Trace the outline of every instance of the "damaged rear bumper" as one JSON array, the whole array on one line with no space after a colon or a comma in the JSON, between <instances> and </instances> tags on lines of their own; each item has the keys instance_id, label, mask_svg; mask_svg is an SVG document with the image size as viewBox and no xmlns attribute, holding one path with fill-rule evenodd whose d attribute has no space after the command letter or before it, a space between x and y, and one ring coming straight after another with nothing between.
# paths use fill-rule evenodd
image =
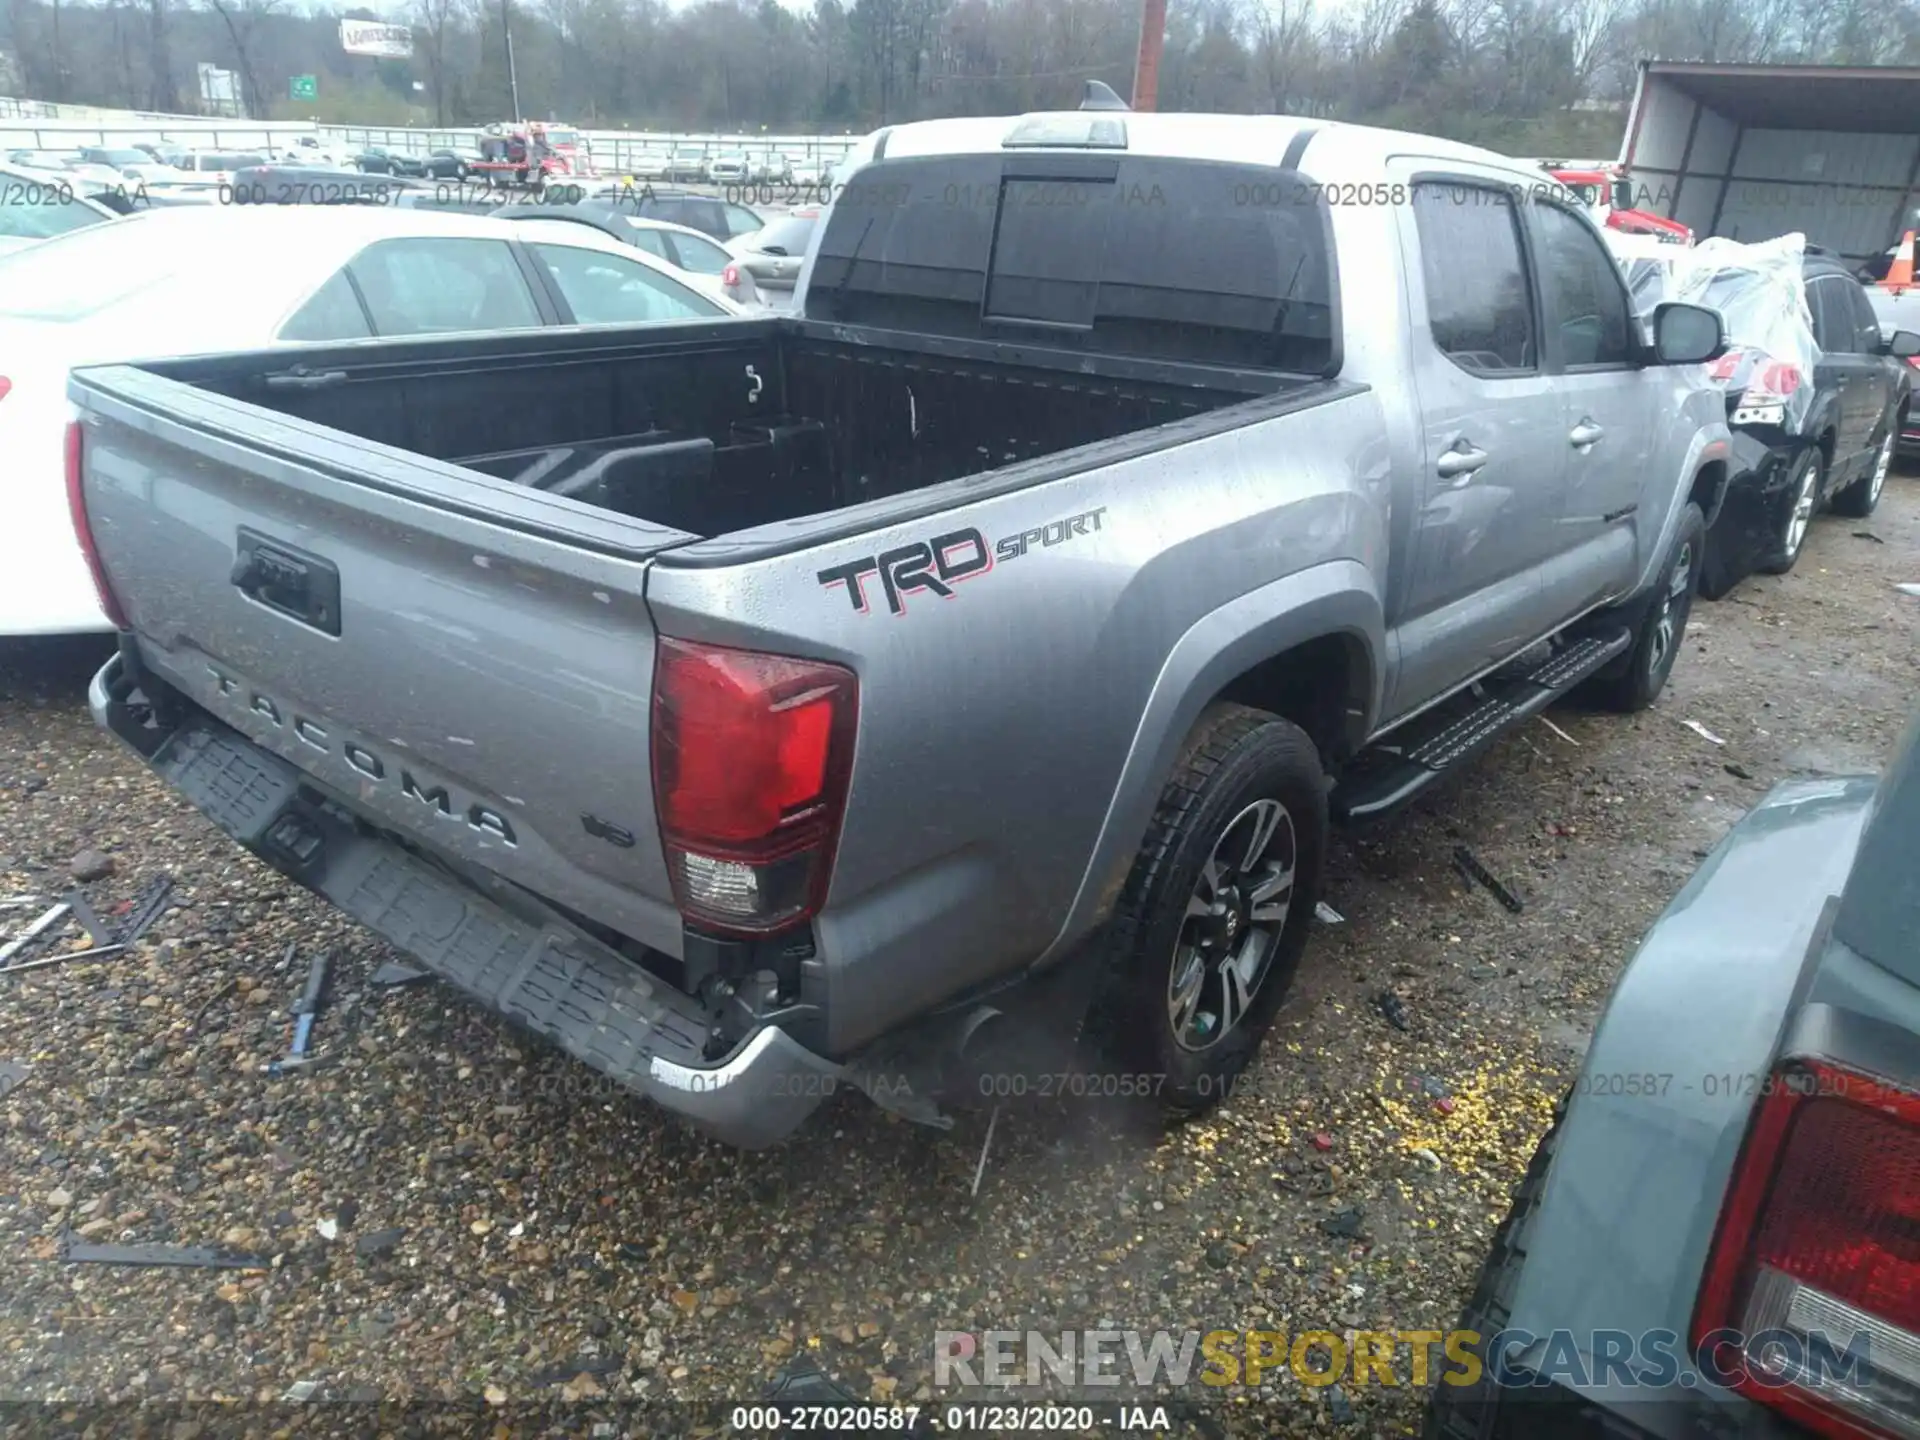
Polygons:
<instances>
[{"instance_id":1,"label":"damaged rear bumper","mask_svg":"<svg viewBox=\"0 0 1920 1440\"><path fill-rule=\"evenodd\" d=\"M175 723L152 724L119 655L97 672L88 691L92 715L240 844L356 919L466 995L548 1039L595 1070L736 1147L758 1149L790 1135L843 1077L842 1067L806 1049L777 1026L762 1026L717 1061L704 1054L711 1021L699 1004L578 928L528 892L502 883L486 889L381 832L337 795L319 793L297 769L177 696Z\"/></svg>"}]
</instances>

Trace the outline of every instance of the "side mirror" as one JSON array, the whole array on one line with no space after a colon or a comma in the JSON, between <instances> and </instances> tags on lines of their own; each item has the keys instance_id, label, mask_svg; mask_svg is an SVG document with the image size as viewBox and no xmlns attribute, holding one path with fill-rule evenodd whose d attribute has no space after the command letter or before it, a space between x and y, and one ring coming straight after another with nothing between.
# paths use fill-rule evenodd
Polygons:
<instances>
[{"instance_id":1,"label":"side mirror","mask_svg":"<svg viewBox=\"0 0 1920 1440\"><path fill-rule=\"evenodd\" d=\"M1920 334L1906 330L1896 330L1884 340L1884 353L1896 358L1906 359L1920 355Z\"/></svg>"},{"instance_id":2,"label":"side mirror","mask_svg":"<svg viewBox=\"0 0 1920 1440\"><path fill-rule=\"evenodd\" d=\"M1665 365L1699 364L1712 360L1724 353L1726 341L1723 319L1717 310L1683 302L1664 302L1656 306L1652 319L1653 349L1655 362Z\"/></svg>"}]
</instances>

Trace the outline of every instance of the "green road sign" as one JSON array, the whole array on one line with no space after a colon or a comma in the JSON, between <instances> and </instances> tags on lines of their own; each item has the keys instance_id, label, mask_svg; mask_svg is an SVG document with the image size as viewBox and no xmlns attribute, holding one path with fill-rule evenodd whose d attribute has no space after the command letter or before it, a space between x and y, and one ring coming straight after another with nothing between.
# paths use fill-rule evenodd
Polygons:
<instances>
[{"instance_id":1,"label":"green road sign","mask_svg":"<svg viewBox=\"0 0 1920 1440\"><path fill-rule=\"evenodd\" d=\"M299 75L290 78L290 99L295 100L311 101L317 98L317 78L313 75Z\"/></svg>"}]
</instances>

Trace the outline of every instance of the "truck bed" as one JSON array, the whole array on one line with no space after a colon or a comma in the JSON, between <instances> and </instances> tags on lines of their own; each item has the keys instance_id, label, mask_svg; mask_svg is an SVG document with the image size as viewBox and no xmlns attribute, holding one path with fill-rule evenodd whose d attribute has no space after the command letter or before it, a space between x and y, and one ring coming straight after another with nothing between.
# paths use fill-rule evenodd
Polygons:
<instances>
[{"instance_id":1,"label":"truck bed","mask_svg":"<svg viewBox=\"0 0 1920 1440\"><path fill-rule=\"evenodd\" d=\"M773 525L928 488L1202 414L1309 382L1272 374L841 329L794 318L751 323L502 335L225 356L144 366L145 371L316 425L703 539Z\"/></svg>"}]
</instances>

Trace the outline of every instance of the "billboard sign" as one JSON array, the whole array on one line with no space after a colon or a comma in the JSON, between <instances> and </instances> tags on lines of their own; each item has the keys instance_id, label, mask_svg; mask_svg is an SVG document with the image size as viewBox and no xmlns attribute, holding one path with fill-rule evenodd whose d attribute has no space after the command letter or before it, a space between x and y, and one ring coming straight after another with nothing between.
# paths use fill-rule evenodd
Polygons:
<instances>
[{"instance_id":1,"label":"billboard sign","mask_svg":"<svg viewBox=\"0 0 1920 1440\"><path fill-rule=\"evenodd\" d=\"M344 51L349 54L391 58L410 58L413 53L413 32L410 26L357 20L341 20L340 25L341 43Z\"/></svg>"}]
</instances>

